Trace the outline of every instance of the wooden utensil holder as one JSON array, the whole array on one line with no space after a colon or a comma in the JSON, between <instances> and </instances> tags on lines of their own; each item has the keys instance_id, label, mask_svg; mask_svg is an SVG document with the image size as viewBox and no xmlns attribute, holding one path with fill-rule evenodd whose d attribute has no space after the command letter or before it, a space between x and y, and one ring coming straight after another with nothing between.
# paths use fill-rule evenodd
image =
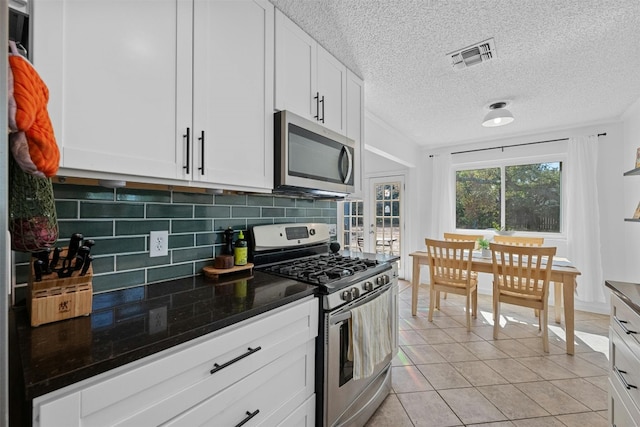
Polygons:
<instances>
[{"instance_id":1,"label":"wooden utensil holder","mask_svg":"<svg viewBox=\"0 0 640 427\"><path fill-rule=\"evenodd\" d=\"M91 265L84 276L80 276L80 270L74 271L69 277L59 278L55 272L42 275L42 280L35 281L34 260L32 258L28 283L28 289L27 306L30 314L31 326L36 326L57 321L92 314L92 267ZM66 248L62 248L61 255L66 255Z\"/></svg>"}]
</instances>

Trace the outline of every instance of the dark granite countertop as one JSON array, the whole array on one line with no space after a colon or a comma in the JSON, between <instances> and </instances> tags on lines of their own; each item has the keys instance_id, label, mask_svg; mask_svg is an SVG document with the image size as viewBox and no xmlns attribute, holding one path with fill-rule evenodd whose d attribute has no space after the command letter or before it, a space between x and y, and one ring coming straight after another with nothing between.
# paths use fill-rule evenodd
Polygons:
<instances>
[{"instance_id":1,"label":"dark granite countertop","mask_svg":"<svg viewBox=\"0 0 640 427\"><path fill-rule=\"evenodd\" d=\"M640 315L640 284L634 283L614 281L610 280L606 280L605 285L613 291L613 293L623 300L629 307L633 309L636 313Z\"/></svg>"},{"instance_id":2,"label":"dark granite countertop","mask_svg":"<svg viewBox=\"0 0 640 427\"><path fill-rule=\"evenodd\" d=\"M200 276L146 285L94 295L92 315L31 327L26 307L14 307L18 351L24 376L25 399L28 400L156 353L316 293L316 287L256 271L250 277L245 273L216 281ZM166 311L166 323L154 315Z\"/></svg>"}]
</instances>

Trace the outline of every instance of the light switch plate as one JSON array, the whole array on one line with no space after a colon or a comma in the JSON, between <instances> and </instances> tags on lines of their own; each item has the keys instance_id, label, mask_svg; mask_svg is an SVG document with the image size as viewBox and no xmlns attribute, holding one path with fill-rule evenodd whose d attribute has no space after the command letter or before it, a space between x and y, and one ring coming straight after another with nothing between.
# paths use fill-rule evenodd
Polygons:
<instances>
[{"instance_id":1,"label":"light switch plate","mask_svg":"<svg viewBox=\"0 0 640 427\"><path fill-rule=\"evenodd\" d=\"M149 250L150 254L150 257L168 256L168 231L151 231L150 234Z\"/></svg>"}]
</instances>

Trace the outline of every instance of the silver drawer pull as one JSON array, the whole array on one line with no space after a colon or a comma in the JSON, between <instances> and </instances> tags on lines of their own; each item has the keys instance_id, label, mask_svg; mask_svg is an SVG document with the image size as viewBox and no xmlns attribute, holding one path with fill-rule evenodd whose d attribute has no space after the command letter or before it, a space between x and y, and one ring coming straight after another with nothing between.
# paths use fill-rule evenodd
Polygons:
<instances>
[{"instance_id":1,"label":"silver drawer pull","mask_svg":"<svg viewBox=\"0 0 640 427\"><path fill-rule=\"evenodd\" d=\"M247 351L241 355L221 365L214 363L214 366L212 370L211 368L210 374L213 374L218 371L224 368L229 366L234 363L262 349L259 345L258 347L257 347L253 349L249 347Z\"/></svg>"},{"instance_id":2,"label":"silver drawer pull","mask_svg":"<svg viewBox=\"0 0 640 427\"><path fill-rule=\"evenodd\" d=\"M617 316L614 316L614 319L616 322L622 329L626 334L637 334L637 331L629 330L625 325L629 322L622 320L618 319Z\"/></svg>"},{"instance_id":3,"label":"silver drawer pull","mask_svg":"<svg viewBox=\"0 0 640 427\"><path fill-rule=\"evenodd\" d=\"M628 391L632 388L637 389L637 386L628 383L622 374L627 374L627 372L625 371L620 370L616 367L614 366L613 368L616 373L623 384Z\"/></svg>"}]
</instances>

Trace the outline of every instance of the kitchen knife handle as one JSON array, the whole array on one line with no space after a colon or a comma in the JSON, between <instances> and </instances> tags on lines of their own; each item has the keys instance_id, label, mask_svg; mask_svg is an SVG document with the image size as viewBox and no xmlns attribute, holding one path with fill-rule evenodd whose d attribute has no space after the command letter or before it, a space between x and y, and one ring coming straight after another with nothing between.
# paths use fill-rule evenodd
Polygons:
<instances>
[{"instance_id":1,"label":"kitchen knife handle","mask_svg":"<svg viewBox=\"0 0 640 427\"><path fill-rule=\"evenodd\" d=\"M93 256L89 255L87 255L82 266L82 270L81 271L80 276L85 276L88 271L89 267L93 260Z\"/></svg>"},{"instance_id":2,"label":"kitchen knife handle","mask_svg":"<svg viewBox=\"0 0 640 427\"><path fill-rule=\"evenodd\" d=\"M70 260L70 261L74 259L80 245L83 239L83 235L80 233L74 233L71 237L68 248L66 256L66 259Z\"/></svg>"},{"instance_id":3,"label":"kitchen knife handle","mask_svg":"<svg viewBox=\"0 0 640 427\"><path fill-rule=\"evenodd\" d=\"M186 170L186 174L190 174L190 129L191 128L187 127L186 132L187 133L182 136L187 139L186 140L186 165L182 168Z\"/></svg>"},{"instance_id":4,"label":"kitchen knife handle","mask_svg":"<svg viewBox=\"0 0 640 427\"><path fill-rule=\"evenodd\" d=\"M201 175L205 175L205 133L203 129L201 132L201 137L197 139L201 142L201 166L197 169L201 171Z\"/></svg>"},{"instance_id":5,"label":"kitchen knife handle","mask_svg":"<svg viewBox=\"0 0 640 427\"><path fill-rule=\"evenodd\" d=\"M34 262L34 268L35 280L39 282L40 281L42 280L43 269L44 263L41 259L36 259Z\"/></svg>"},{"instance_id":6,"label":"kitchen knife handle","mask_svg":"<svg viewBox=\"0 0 640 427\"><path fill-rule=\"evenodd\" d=\"M50 265L50 270L54 270L56 268L60 258L60 254L61 250L59 247L55 247L53 253Z\"/></svg>"}]
</instances>

